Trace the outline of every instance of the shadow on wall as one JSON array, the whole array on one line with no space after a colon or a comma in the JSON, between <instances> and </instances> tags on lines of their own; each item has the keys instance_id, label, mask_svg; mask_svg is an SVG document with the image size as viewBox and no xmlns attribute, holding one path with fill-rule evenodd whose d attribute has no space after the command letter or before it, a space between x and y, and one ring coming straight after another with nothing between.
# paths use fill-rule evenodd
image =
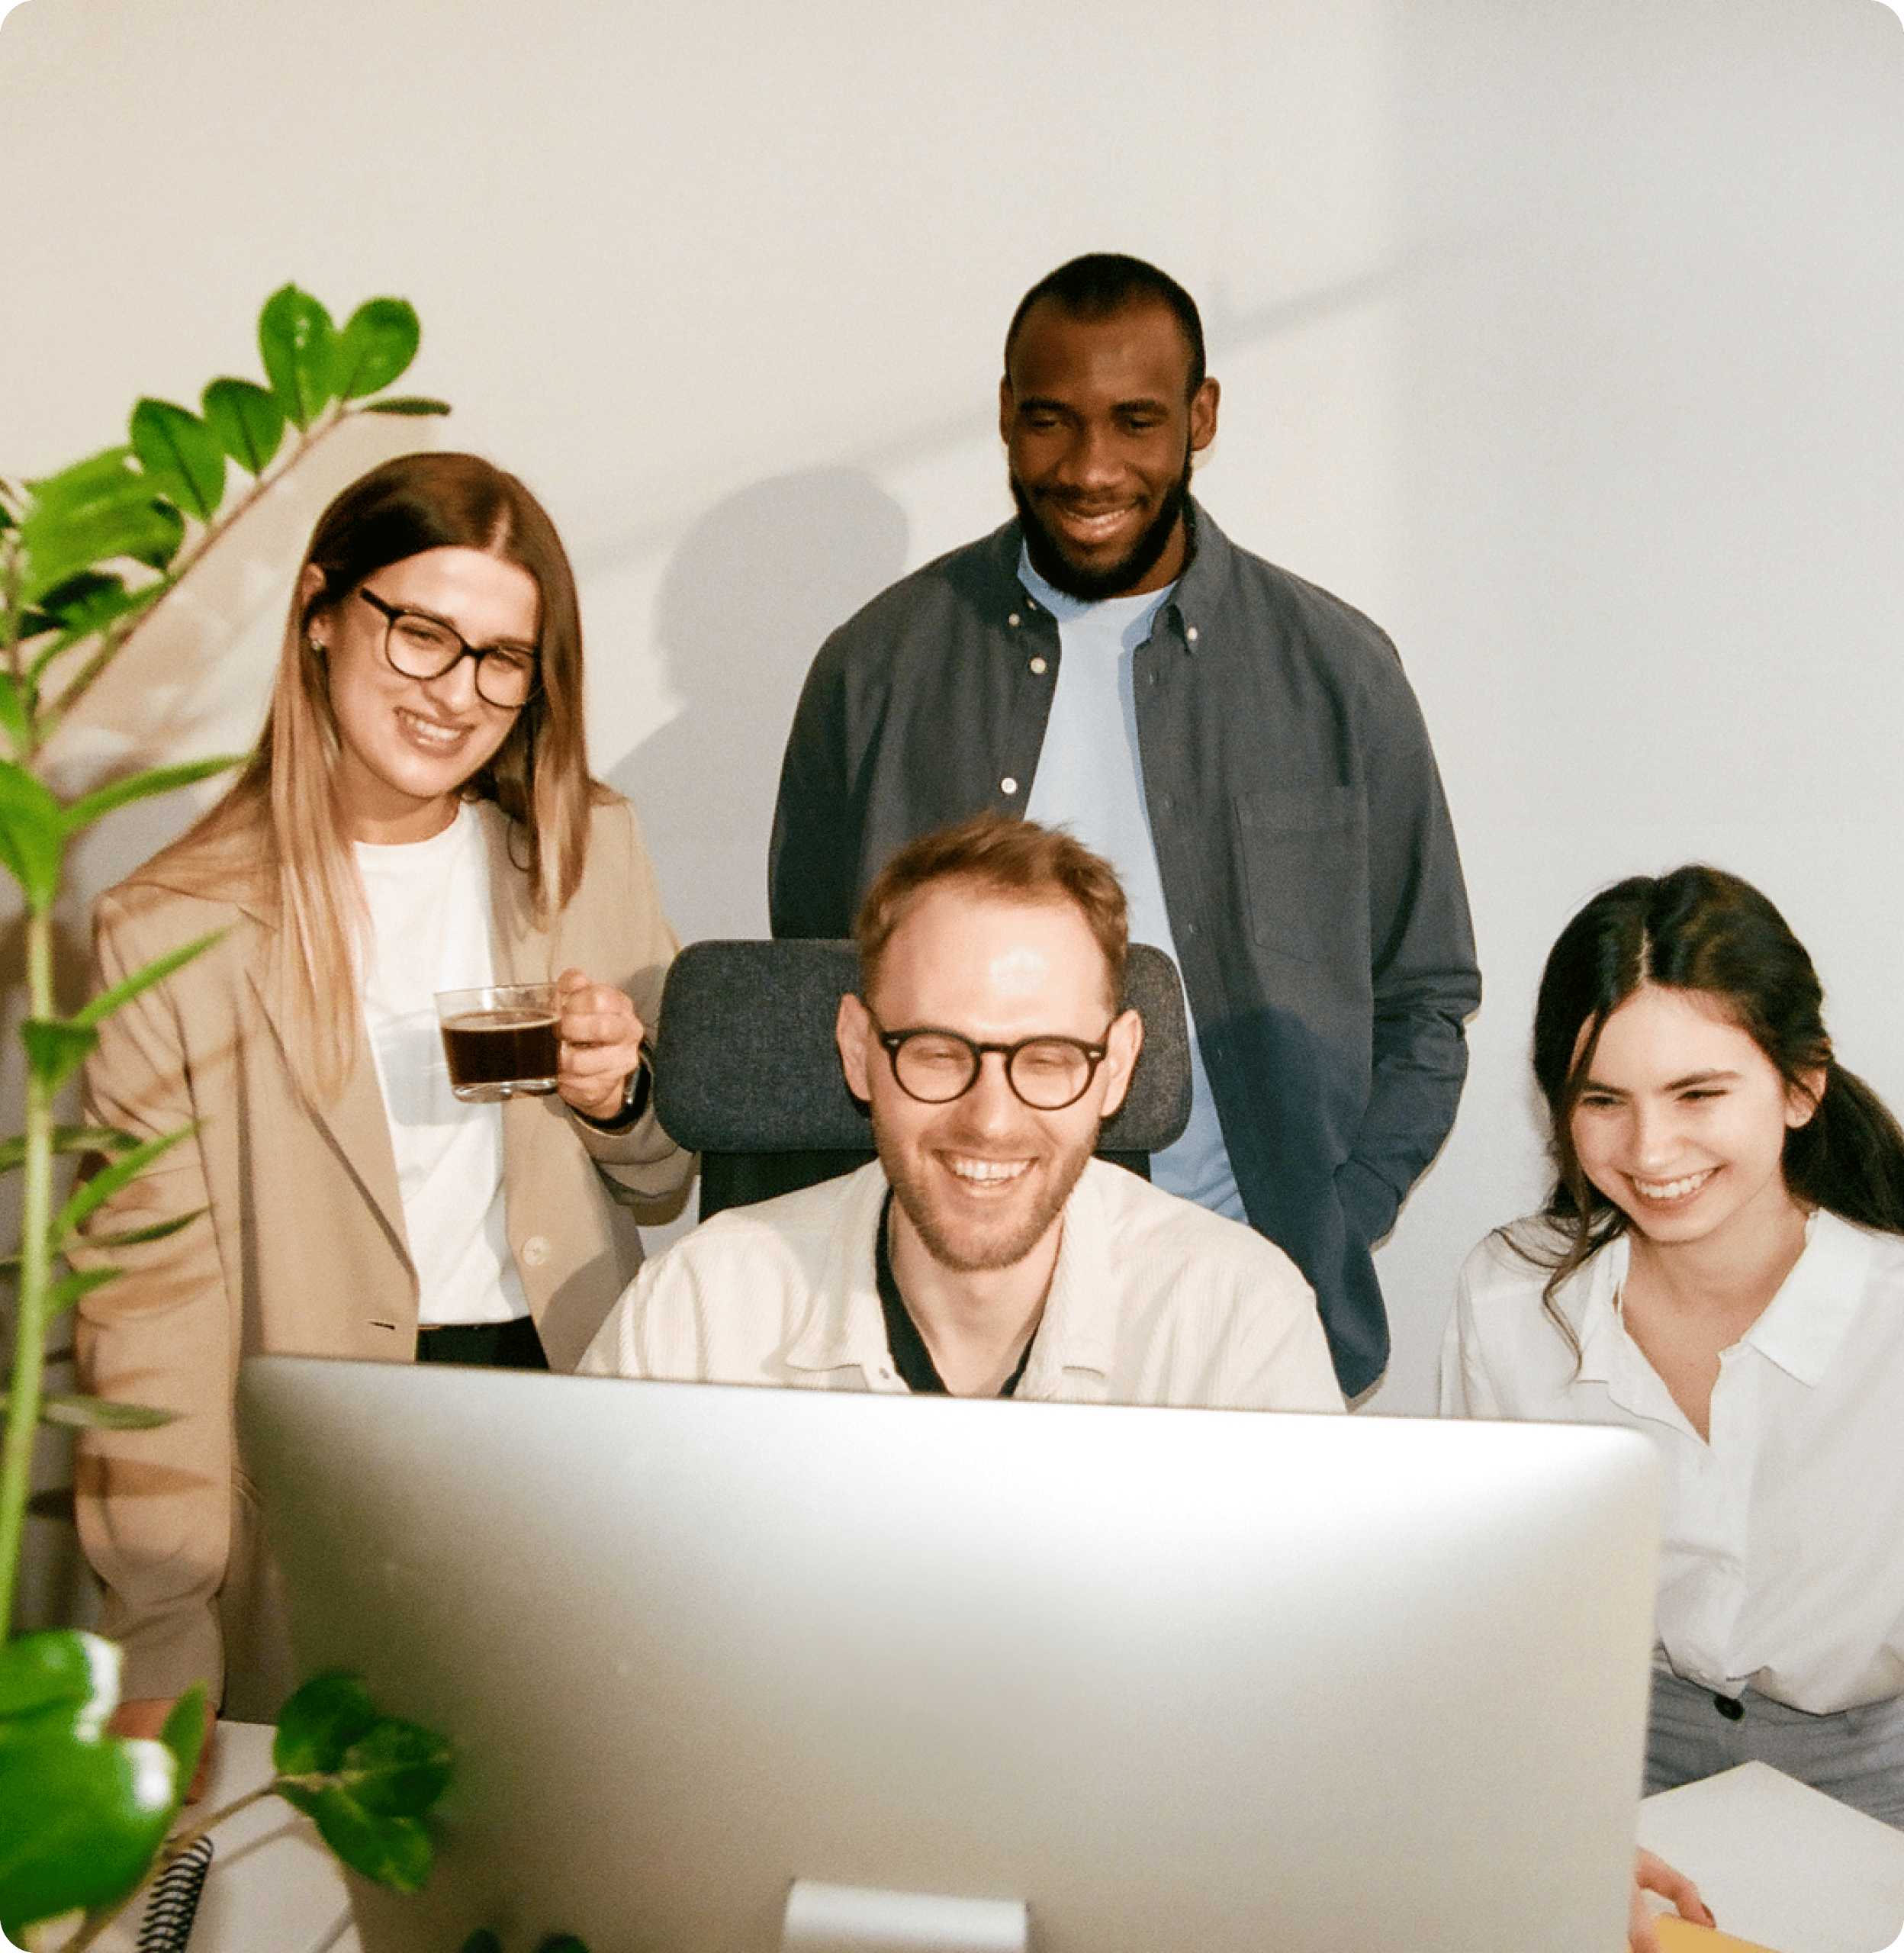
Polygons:
<instances>
[{"instance_id":1,"label":"shadow on wall","mask_svg":"<svg viewBox=\"0 0 1904 1953\"><path fill-rule=\"evenodd\" d=\"M767 852L782 754L800 688L813 655L828 634L902 572L909 530L904 511L866 472L838 467L780 477L749 486L712 507L692 526L664 572L657 601L656 639L682 709L612 771L609 778L637 807L674 925L683 940L767 935Z\"/></svg>"}]
</instances>

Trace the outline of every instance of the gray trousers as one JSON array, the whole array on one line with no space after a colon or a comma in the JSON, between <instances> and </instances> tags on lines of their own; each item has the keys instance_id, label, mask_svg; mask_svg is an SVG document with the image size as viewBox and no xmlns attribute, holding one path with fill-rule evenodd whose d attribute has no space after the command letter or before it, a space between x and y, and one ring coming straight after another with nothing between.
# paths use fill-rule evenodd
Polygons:
<instances>
[{"instance_id":1,"label":"gray trousers","mask_svg":"<svg viewBox=\"0 0 1904 1953\"><path fill-rule=\"evenodd\" d=\"M1655 1667L1652 1675L1645 1786L1648 1795L1706 1777L1748 1761L1759 1761L1896 1827L1904 1829L1904 1696L1824 1715L1801 1711L1747 1689L1735 1701Z\"/></svg>"}]
</instances>

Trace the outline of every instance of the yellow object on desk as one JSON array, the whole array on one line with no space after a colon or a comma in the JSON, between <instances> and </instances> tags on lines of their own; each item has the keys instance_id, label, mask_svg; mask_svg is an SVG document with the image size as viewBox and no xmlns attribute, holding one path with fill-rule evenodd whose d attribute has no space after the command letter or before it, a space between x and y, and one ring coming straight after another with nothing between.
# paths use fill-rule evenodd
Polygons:
<instances>
[{"instance_id":1,"label":"yellow object on desk","mask_svg":"<svg viewBox=\"0 0 1904 1953\"><path fill-rule=\"evenodd\" d=\"M1772 1953L1772 1949L1732 1936L1723 1932L1694 1924L1671 1914L1658 1917L1656 1922L1662 1953Z\"/></svg>"}]
</instances>

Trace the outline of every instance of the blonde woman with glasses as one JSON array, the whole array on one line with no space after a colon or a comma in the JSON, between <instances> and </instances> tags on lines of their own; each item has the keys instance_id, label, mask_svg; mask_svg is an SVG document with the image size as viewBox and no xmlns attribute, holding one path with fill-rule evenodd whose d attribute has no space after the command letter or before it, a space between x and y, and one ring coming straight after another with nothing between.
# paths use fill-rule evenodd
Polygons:
<instances>
[{"instance_id":1,"label":"blonde woman with glasses","mask_svg":"<svg viewBox=\"0 0 1904 1953\"><path fill-rule=\"evenodd\" d=\"M653 1119L642 1047L675 944L629 806L589 776L584 750L581 632L571 570L548 516L519 481L474 456L428 453L390 461L345 490L320 519L298 576L270 713L259 748L229 793L190 832L101 899L95 925L100 984L214 931L214 947L107 1022L86 1076L89 1119L144 1137L193 1129L92 1224L106 1237L196 1215L175 1233L98 1254L126 1270L81 1305L77 1347L89 1389L181 1414L162 1429L88 1437L79 1462L79 1527L107 1594L103 1628L126 1648L124 1731L152 1733L171 1700L195 1680L232 1716L269 1717L291 1681L233 1437L232 1404L239 1359L260 1350L571 1369L641 1259L636 1218L663 1218L691 1167ZM560 1067L552 1094L468 1105L452 1096L433 1009L437 991L551 981L557 986Z\"/></svg>"}]
</instances>

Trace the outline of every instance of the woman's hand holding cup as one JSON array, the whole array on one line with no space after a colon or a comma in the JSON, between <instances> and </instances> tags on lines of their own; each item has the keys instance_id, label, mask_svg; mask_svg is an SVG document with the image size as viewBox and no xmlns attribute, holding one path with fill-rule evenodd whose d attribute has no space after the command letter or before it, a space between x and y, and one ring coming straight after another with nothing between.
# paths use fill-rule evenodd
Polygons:
<instances>
[{"instance_id":1,"label":"woman's hand holding cup","mask_svg":"<svg viewBox=\"0 0 1904 1953\"><path fill-rule=\"evenodd\" d=\"M576 1111L601 1123L613 1123L622 1113L630 1080L643 1062L641 1045L645 1031L628 996L616 986L599 984L580 969L569 968L556 979L560 1060L557 1087L561 1098Z\"/></svg>"}]
</instances>

